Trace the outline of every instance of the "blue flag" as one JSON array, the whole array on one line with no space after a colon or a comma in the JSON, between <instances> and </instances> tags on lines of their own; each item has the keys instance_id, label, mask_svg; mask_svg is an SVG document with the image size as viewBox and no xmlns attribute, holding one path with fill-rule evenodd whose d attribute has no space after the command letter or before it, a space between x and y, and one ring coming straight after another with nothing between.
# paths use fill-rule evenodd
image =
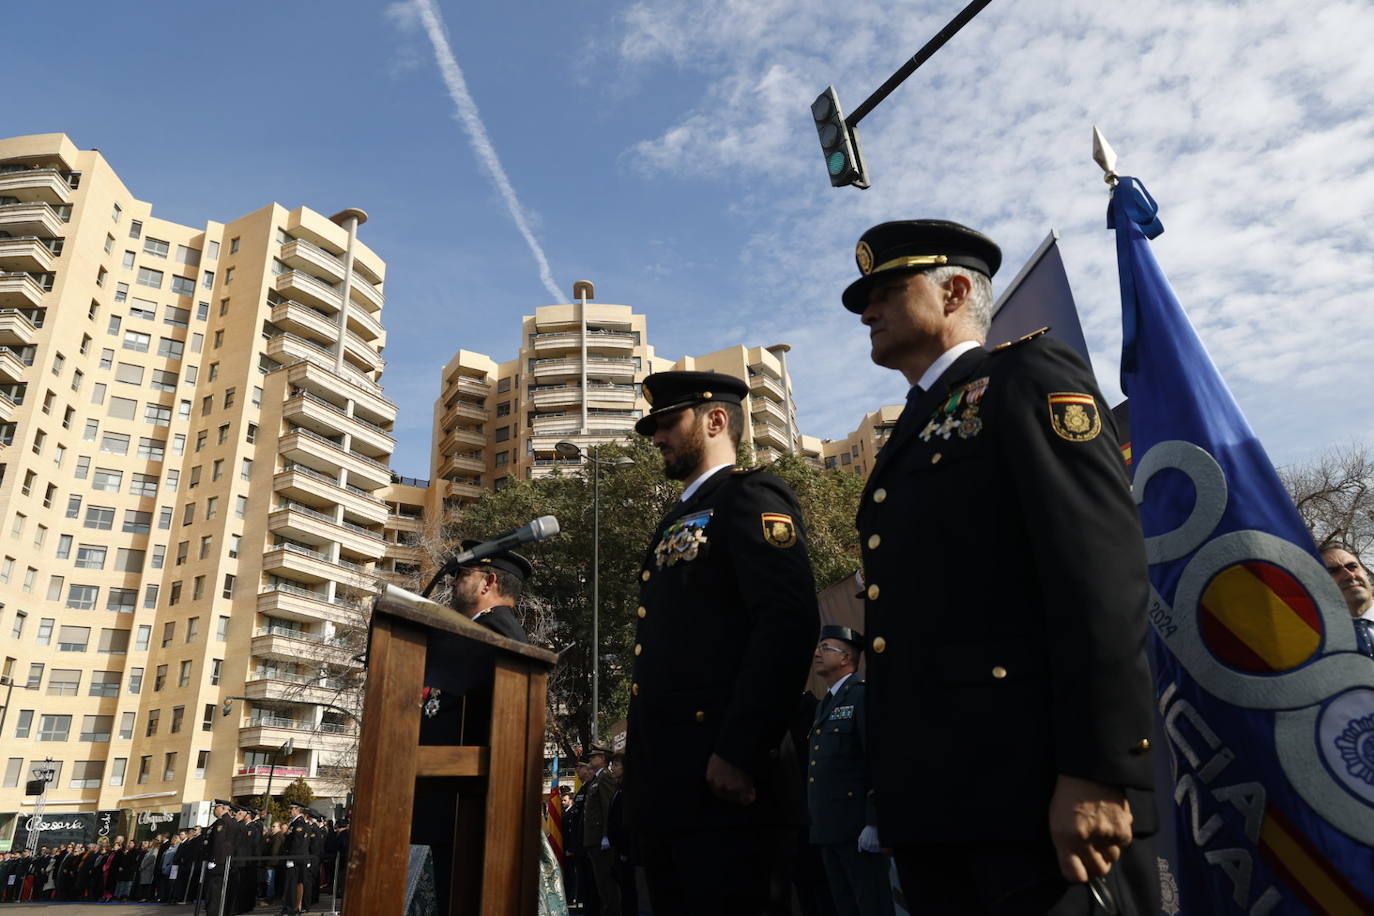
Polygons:
<instances>
[{"instance_id":1,"label":"blue flag","mask_svg":"<svg viewBox=\"0 0 1374 916\"><path fill-rule=\"evenodd\" d=\"M1360 655L1345 601L1320 562L1309 534L1272 466L1169 286L1147 241L1163 231L1154 202L1137 179L1121 178L1110 205L1108 226L1115 229L1123 306L1122 386L1130 398L1135 491L1146 539L1153 591L1151 657L1170 775L1159 795L1173 804L1172 835L1162 836L1160 866L1166 913L1197 914L1374 913L1374 659Z\"/></svg>"}]
</instances>

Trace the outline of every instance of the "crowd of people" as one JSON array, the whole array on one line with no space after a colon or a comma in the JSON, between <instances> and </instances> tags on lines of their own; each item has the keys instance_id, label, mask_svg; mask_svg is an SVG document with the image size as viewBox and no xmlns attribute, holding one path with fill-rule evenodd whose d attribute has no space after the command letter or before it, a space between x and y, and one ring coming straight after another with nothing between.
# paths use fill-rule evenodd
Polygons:
<instances>
[{"instance_id":1,"label":"crowd of people","mask_svg":"<svg viewBox=\"0 0 1374 916\"><path fill-rule=\"evenodd\" d=\"M117 902L182 903L204 898L209 913L221 916L252 911L259 904L280 905L282 913L306 912L334 884L336 863L346 862L349 831L347 822L338 825L312 810L292 805L290 818L269 824L266 811L216 801L214 822L136 841L120 836L91 843L71 843L6 853L0 860L0 902ZM226 903L222 911L218 907L222 891Z\"/></svg>"}]
</instances>

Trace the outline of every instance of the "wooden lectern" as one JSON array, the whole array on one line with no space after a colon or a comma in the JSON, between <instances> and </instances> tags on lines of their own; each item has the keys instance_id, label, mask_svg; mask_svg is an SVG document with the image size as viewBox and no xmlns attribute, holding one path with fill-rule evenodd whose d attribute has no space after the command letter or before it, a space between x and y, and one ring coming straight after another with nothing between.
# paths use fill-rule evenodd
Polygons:
<instances>
[{"instance_id":1,"label":"wooden lectern","mask_svg":"<svg viewBox=\"0 0 1374 916\"><path fill-rule=\"evenodd\" d=\"M374 602L344 906L344 916L402 916L416 779L459 778L465 781L454 836L453 884L464 889L451 894L451 916L535 914L541 846L540 806L548 671L558 662L556 653L502 637L446 607L382 581ZM419 746L424 671L430 634L439 631L487 646L494 657L489 744L483 745Z\"/></svg>"}]
</instances>

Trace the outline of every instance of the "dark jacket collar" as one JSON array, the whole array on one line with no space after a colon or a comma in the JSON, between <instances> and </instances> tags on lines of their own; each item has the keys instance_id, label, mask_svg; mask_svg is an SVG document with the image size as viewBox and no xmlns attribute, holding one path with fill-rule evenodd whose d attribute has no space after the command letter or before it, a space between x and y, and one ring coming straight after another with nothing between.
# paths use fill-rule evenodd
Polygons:
<instances>
[{"instance_id":1,"label":"dark jacket collar","mask_svg":"<svg viewBox=\"0 0 1374 916\"><path fill-rule=\"evenodd\" d=\"M887 464L894 460L894 456L918 437L921 425L925 419L949 394L954 387L968 380L986 359L989 352L980 346L969 350L960 356L940 377L933 388L925 392L905 408L897 429L879 453L865 490L865 496Z\"/></svg>"}]
</instances>

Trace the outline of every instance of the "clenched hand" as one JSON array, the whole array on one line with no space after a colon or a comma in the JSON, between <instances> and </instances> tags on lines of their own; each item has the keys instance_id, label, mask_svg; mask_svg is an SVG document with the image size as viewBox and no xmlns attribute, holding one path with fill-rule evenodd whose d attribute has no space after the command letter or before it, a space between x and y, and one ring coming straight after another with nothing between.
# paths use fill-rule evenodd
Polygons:
<instances>
[{"instance_id":1,"label":"clenched hand","mask_svg":"<svg viewBox=\"0 0 1374 916\"><path fill-rule=\"evenodd\" d=\"M1075 883L1085 883L1092 877L1104 877L1120 856L1123 848L1131 843L1133 818L1128 801L1120 788L1085 779L1059 774L1049 810L1050 835L1058 856L1061 873L1066 880Z\"/></svg>"}]
</instances>

